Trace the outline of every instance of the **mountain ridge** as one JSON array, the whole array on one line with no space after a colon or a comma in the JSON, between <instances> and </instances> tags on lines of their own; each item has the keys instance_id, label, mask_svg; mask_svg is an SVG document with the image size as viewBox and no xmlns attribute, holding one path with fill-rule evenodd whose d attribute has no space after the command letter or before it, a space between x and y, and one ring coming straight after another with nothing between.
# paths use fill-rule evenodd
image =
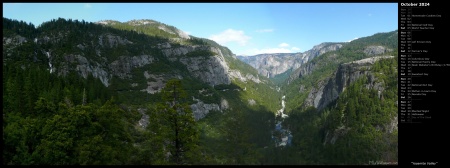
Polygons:
<instances>
[{"instance_id":1,"label":"mountain ridge","mask_svg":"<svg viewBox=\"0 0 450 168\"><path fill-rule=\"evenodd\" d=\"M177 93L166 86L170 80L174 87L181 90L184 113L198 134L193 132L185 132L188 138L200 140L195 144L190 144L194 152L185 160L187 164L364 164L372 160L397 159L396 92L397 31L376 34L347 43L322 43L308 52L297 54L299 68L277 69L272 67L277 74L270 78L282 78L278 83L266 77L268 73L259 74L258 70L242 61L227 48L211 40L186 35L174 27L148 19L135 20L124 22L106 20L95 23L61 18L49 21L36 28L26 23L3 18L3 46L4 116L5 164L171 164L172 152L168 152L173 131L169 127L170 123L164 122L164 114L177 111L163 108L176 101L166 101L168 93ZM276 61L279 54L270 57ZM277 111L282 114L275 117Z\"/></svg>"},{"instance_id":2,"label":"mountain ridge","mask_svg":"<svg viewBox=\"0 0 450 168\"><path fill-rule=\"evenodd\" d=\"M311 49L302 53L301 52L295 53L280 53L264 54L260 54L252 56L236 56L241 60L247 63L253 67L258 70L259 74L262 75L267 76L267 78L273 78L278 75L284 73L289 70L293 70L297 69L301 66L306 63L310 60L327 52L337 50L346 44L344 42L340 43L330 42L325 42L320 44L316 45Z\"/></svg>"}]
</instances>

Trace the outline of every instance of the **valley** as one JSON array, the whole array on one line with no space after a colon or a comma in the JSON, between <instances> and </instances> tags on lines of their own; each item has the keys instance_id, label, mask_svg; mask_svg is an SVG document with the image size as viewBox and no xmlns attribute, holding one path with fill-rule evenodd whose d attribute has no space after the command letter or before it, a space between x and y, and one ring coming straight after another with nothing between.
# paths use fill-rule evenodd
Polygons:
<instances>
[{"instance_id":1,"label":"valley","mask_svg":"<svg viewBox=\"0 0 450 168\"><path fill-rule=\"evenodd\" d=\"M238 165L303 165L366 164L372 160L398 161L397 92L397 30L375 34L348 42L323 42L304 52L264 54L252 56L237 56L229 49L212 40L189 35L175 27L150 19L133 20L125 22L110 20L90 22L57 18L36 27L26 22L3 18L3 96L4 164L13 165L47 164L66 165Z\"/></svg>"}]
</instances>

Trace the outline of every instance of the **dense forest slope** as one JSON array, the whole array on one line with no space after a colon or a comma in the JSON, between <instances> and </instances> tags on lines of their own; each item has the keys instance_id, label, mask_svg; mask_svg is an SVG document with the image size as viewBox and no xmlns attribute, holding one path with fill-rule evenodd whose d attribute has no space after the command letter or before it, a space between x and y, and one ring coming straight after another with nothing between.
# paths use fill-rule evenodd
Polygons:
<instances>
[{"instance_id":1,"label":"dense forest slope","mask_svg":"<svg viewBox=\"0 0 450 168\"><path fill-rule=\"evenodd\" d=\"M105 20L94 23L60 18L43 23L39 27L20 21L3 18L3 143L3 164L14 165L43 165L196 164L364 164L374 160L397 161L397 31L377 34L347 43L339 43L323 46L339 45L326 50L311 50L308 60L301 62L297 69L289 68L278 76L276 84L256 69L240 60L227 48L207 39L190 36L175 27L152 20L135 20L124 22Z\"/></svg>"},{"instance_id":2,"label":"dense forest slope","mask_svg":"<svg viewBox=\"0 0 450 168\"><path fill-rule=\"evenodd\" d=\"M241 148L222 138L212 141L210 137L213 132L225 136L226 131L222 129L228 115L232 115L232 111L239 109L245 113L239 118L251 124L241 126L251 131L242 143L257 144L247 147L256 150L271 142L270 139L260 139L261 135L269 137L271 127L270 122L274 117L274 111L280 107L278 93L267 78L259 76L256 70L236 58L230 50L210 40L189 36L175 28L153 20L136 20L123 23L115 21L102 21L95 23L75 20L55 19L44 23L37 28L24 22L3 18L3 112L4 143L4 164L184 164L217 163L217 157L229 158L225 154L214 151L217 143L223 143L227 149ZM198 156L183 160L180 150L184 150L179 144L176 149L169 149L174 135L169 134L153 137L152 132L161 132L160 128L151 128L152 124L160 123L171 116L157 115L164 109L175 108L179 106L160 107L169 100L164 98L164 93L173 91L166 87L167 83L173 80L182 81L176 86L186 93L179 102L190 108L183 108L186 112L191 111L193 129L185 134L192 134L189 146L211 156L210 160L198 159ZM159 143L161 148L152 148L152 143ZM205 118L209 113L215 120L209 120ZM164 151L173 155L158 155ZM233 163L224 159L223 163Z\"/></svg>"}]
</instances>

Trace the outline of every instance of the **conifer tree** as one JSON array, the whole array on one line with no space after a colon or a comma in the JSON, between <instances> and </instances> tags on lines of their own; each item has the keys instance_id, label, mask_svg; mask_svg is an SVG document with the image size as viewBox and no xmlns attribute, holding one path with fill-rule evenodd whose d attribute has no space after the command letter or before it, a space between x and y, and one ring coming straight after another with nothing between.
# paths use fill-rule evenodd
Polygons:
<instances>
[{"instance_id":1,"label":"conifer tree","mask_svg":"<svg viewBox=\"0 0 450 168\"><path fill-rule=\"evenodd\" d=\"M186 91L182 89L181 80L173 79L167 82L165 87L162 91L162 103L158 103L157 106L153 120L153 126L150 128L155 135L161 138L163 145L164 155L170 159L168 159L170 163L179 164L189 164L191 159L195 158L194 152L198 147L197 143L199 138L197 130L192 111L189 106L185 101L187 95Z\"/></svg>"}]
</instances>

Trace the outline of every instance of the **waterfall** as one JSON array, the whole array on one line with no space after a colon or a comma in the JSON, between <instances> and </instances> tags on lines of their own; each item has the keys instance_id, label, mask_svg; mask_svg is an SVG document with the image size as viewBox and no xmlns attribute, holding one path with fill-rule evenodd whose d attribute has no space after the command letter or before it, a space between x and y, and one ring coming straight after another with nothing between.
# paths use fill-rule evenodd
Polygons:
<instances>
[{"instance_id":1,"label":"waterfall","mask_svg":"<svg viewBox=\"0 0 450 168\"><path fill-rule=\"evenodd\" d=\"M49 64L50 69L50 73L54 72L53 71L52 65L50 59L50 54L51 53L47 52L46 53L49 60L48 64Z\"/></svg>"},{"instance_id":2,"label":"waterfall","mask_svg":"<svg viewBox=\"0 0 450 168\"><path fill-rule=\"evenodd\" d=\"M275 132L272 132L272 138L275 142L276 147L290 145L293 136L292 135L290 130L288 129L283 129L282 124L285 118L289 117L288 115L284 114L285 106L285 97L283 94L281 102L282 107L281 109L277 111L277 116L281 116L281 119L277 119L275 127ZM273 135L276 133L282 134L281 135L281 137L277 137Z\"/></svg>"}]
</instances>

